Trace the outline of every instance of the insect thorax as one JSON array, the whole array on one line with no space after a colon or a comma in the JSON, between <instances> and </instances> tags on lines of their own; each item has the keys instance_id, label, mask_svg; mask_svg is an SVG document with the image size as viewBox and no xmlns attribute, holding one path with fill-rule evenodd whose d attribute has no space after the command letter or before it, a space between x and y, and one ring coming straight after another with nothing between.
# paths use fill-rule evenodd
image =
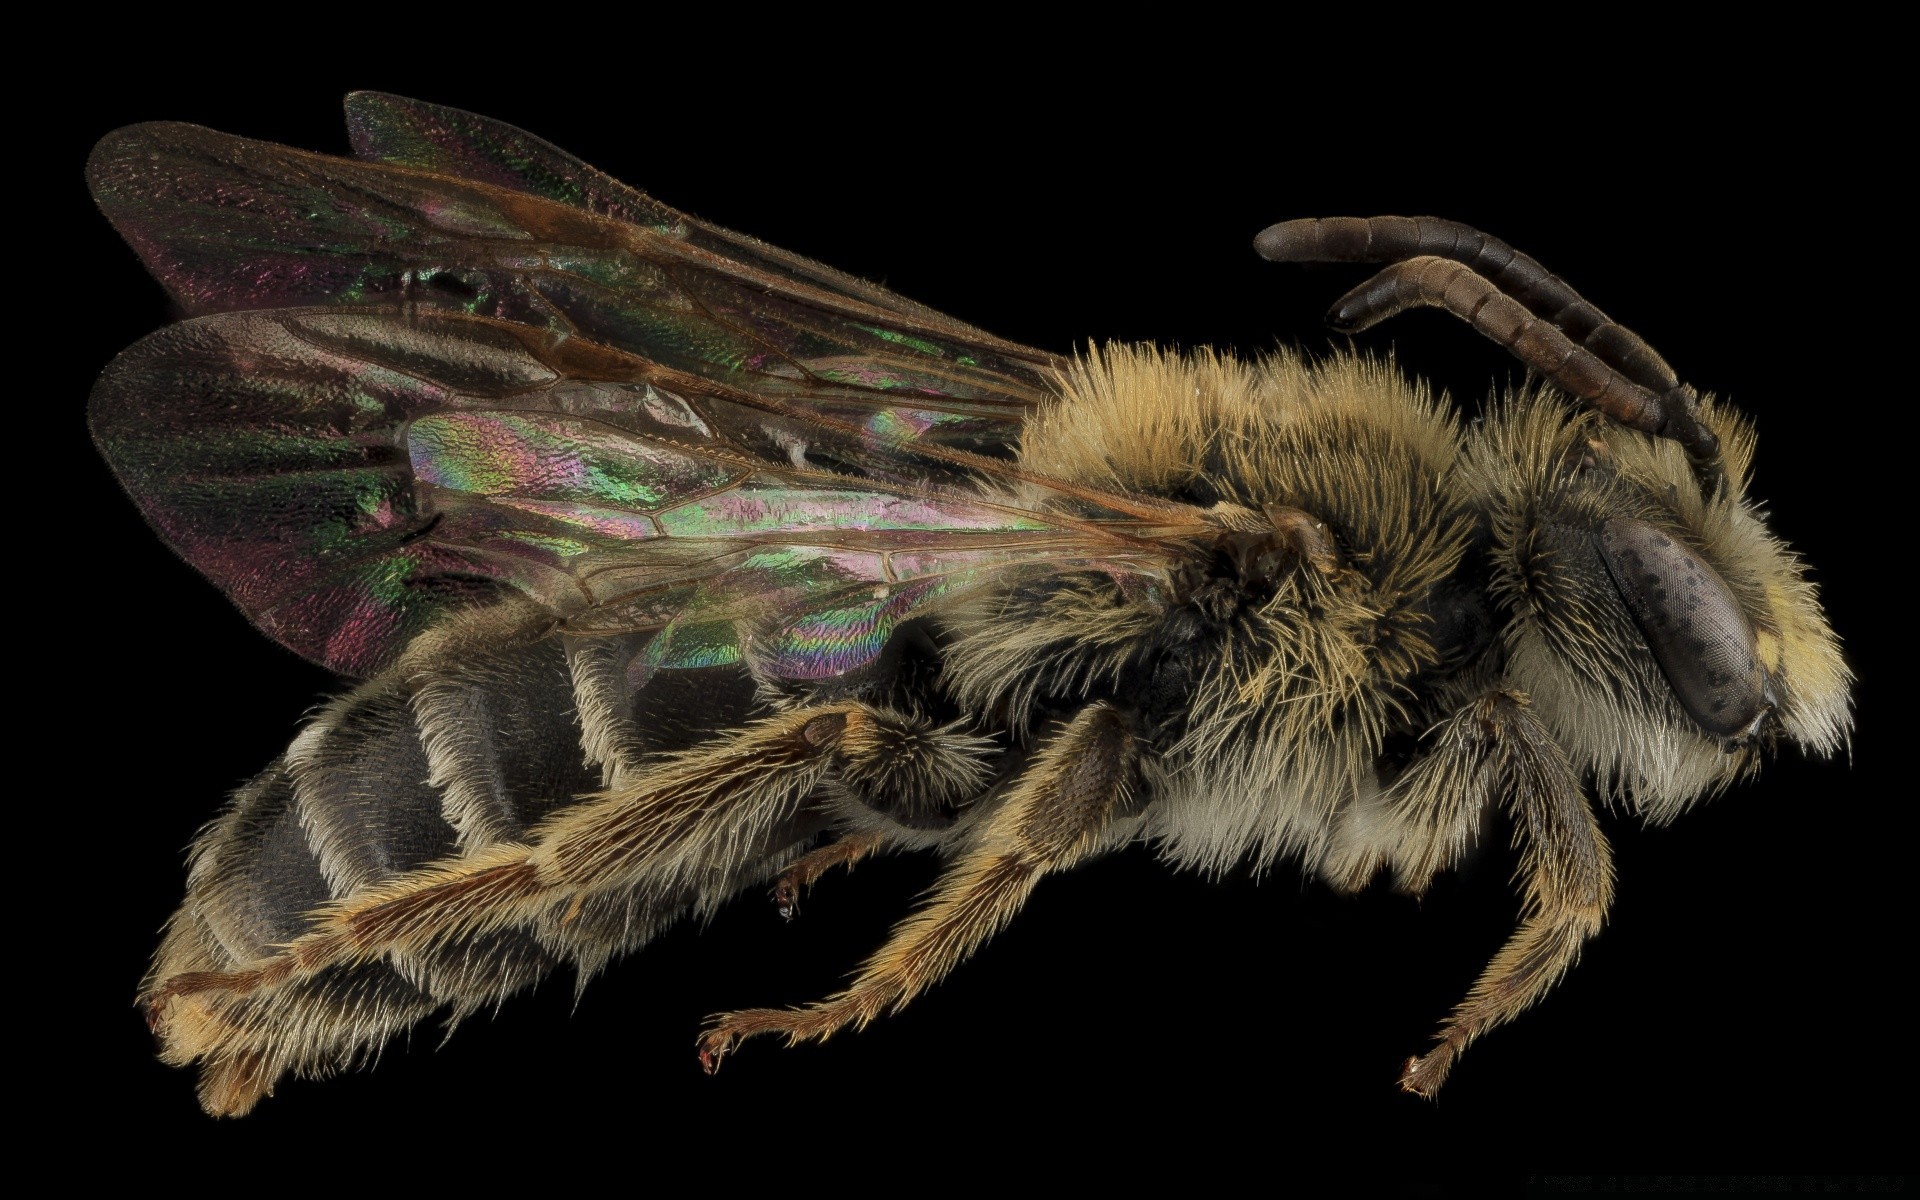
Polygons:
<instances>
[{"instance_id":1,"label":"insect thorax","mask_svg":"<svg viewBox=\"0 0 1920 1200\"><path fill-rule=\"evenodd\" d=\"M1054 578L979 600L954 616L948 677L964 705L1024 733L1091 697L1114 696L1133 708L1165 774L1153 787L1174 857L1221 866L1251 850L1258 859L1321 842L1338 811L1378 791L1399 743L1415 736L1456 693L1491 632L1473 549L1479 525L1454 469L1461 449L1457 424L1425 388L1379 363L1341 356L1314 366L1284 354L1250 364L1207 352L1186 356L1118 346L1078 363L1059 405L1028 427L1021 465L1050 475L1117 491L1155 495L1208 507L1222 517L1219 536L1195 540L1190 557L1145 586L1097 572ZM1327 562L1291 566L1255 565L1237 540L1256 536L1276 508L1311 517L1331 545Z\"/></svg>"}]
</instances>

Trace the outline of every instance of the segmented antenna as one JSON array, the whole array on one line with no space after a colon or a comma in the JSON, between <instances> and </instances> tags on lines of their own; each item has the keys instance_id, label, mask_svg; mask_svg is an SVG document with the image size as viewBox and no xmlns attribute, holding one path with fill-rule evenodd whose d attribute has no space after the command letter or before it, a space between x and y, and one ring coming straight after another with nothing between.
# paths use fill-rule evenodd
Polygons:
<instances>
[{"instance_id":1,"label":"segmented antenna","mask_svg":"<svg viewBox=\"0 0 1920 1200\"><path fill-rule=\"evenodd\" d=\"M1534 259L1477 229L1438 217L1304 218L1272 225L1255 238L1256 252L1277 262L1384 262L1393 264L1339 298L1328 318L1336 329L1355 333L1414 307L1437 307L1462 319L1550 381L1627 426L1677 441L1687 452L1704 485L1719 479L1718 438L1697 419L1697 395L1646 341L1613 320Z\"/></svg>"}]
</instances>

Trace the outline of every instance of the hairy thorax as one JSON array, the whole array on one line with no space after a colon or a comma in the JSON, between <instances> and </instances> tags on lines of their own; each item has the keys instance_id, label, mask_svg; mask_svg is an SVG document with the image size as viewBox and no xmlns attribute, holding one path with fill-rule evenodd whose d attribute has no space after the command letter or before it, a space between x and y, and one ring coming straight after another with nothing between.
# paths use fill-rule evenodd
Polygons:
<instances>
[{"instance_id":1,"label":"hairy thorax","mask_svg":"<svg viewBox=\"0 0 1920 1200\"><path fill-rule=\"evenodd\" d=\"M1092 571L994 595L956 615L949 681L965 706L1025 734L1090 699L1114 697L1138 714L1138 734L1156 750L1141 830L1177 862L1213 869L1296 851L1312 863L1325 857L1346 813L1366 808L1397 767L1399 753L1456 697L1492 632L1475 548L1480 528L1456 470L1461 447L1457 424L1428 391L1383 364L1342 356L1314 366L1289 355L1247 364L1222 356L1115 347L1081 361L1067 380L1064 401L1029 426L1020 462L1034 471L1103 489L1164 497L1208 508L1219 531L1194 538L1187 558L1148 585ZM1035 492L1024 504L1067 503Z\"/></svg>"}]
</instances>

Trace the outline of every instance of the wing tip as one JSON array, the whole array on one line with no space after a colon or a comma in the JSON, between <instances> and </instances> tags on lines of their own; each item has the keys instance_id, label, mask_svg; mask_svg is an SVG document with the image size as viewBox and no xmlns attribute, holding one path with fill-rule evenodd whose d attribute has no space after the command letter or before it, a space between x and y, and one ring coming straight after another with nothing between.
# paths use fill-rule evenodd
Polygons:
<instances>
[{"instance_id":1,"label":"wing tip","mask_svg":"<svg viewBox=\"0 0 1920 1200\"><path fill-rule=\"evenodd\" d=\"M356 89L346 93L343 99L343 107L350 129L362 121L379 115L385 110L424 107L433 107L415 99L397 94L374 89Z\"/></svg>"},{"instance_id":2,"label":"wing tip","mask_svg":"<svg viewBox=\"0 0 1920 1200\"><path fill-rule=\"evenodd\" d=\"M181 122L153 121L122 126L102 136L91 149L84 168L84 176L97 203L113 195L116 187L125 182L127 165L165 147L172 139L169 135L179 130L198 128Z\"/></svg>"}]
</instances>

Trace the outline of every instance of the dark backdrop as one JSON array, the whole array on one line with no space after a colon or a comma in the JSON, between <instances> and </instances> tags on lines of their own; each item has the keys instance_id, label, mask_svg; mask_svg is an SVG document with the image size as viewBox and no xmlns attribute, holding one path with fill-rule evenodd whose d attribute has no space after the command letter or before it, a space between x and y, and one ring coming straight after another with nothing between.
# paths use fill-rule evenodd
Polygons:
<instances>
[{"instance_id":1,"label":"dark backdrop","mask_svg":"<svg viewBox=\"0 0 1920 1200\"><path fill-rule=\"evenodd\" d=\"M951 1159L1025 1154L1054 1172L1102 1159L1178 1165L1197 1180L1242 1170L1313 1171L1437 1192L1463 1172L1506 1190L1539 1173L1823 1171L1890 1167L1896 1081L1910 1073L1890 974L1905 945L1908 786L1890 782L1905 748L1888 711L1911 657L1878 564L1909 555L1880 483L1910 468L1889 422L1905 405L1886 359L1856 336L1854 228L1866 185L1833 142L1847 102L1728 75L1649 114L1476 92L1463 109L1418 90L1374 101L1276 78L1218 91L1206 74L1088 69L1042 86L1037 63L1002 60L990 80L805 78L632 61L604 86L553 73L510 81L451 67L284 70L220 55L107 78L67 108L44 197L70 225L76 312L52 437L87 530L89 568L58 603L78 621L62 652L120 690L74 778L96 862L68 985L40 993L67 1059L52 1086L115 1142L174 1137L190 1161L234 1163L304 1145L304 1171L347 1169L328 1144L444 1165L451 1150L582 1163L655 1153L723 1180L766 1165L851 1179L871 1150L904 1142L935 1183ZM182 889L181 849L230 788L275 755L334 680L269 643L147 531L86 443L79 416L91 375L167 315L161 295L84 197L79 167L92 140L119 124L165 117L336 153L346 148L337 99L356 85L412 93L516 122L681 208L862 275L1007 337L1058 351L1107 337L1258 351L1279 341L1324 349L1320 313L1362 270L1278 268L1256 260L1249 238L1271 221L1304 214L1435 213L1477 224L1530 252L1655 343L1690 381L1737 399L1763 429L1756 491L1810 562L1862 683L1852 758L1782 762L1664 830L1608 816L1621 882L1608 929L1547 1003L1470 1051L1435 1106L1396 1093L1394 1078L1513 926L1512 862L1499 841L1417 904L1382 887L1342 899L1282 866L1263 881L1172 874L1137 850L1043 883L1026 914L945 985L866 1033L791 1052L754 1042L710 1080L696 1070L691 1043L703 1015L725 1007L805 1000L833 989L933 877L930 860L881 861L823 885L791 928L754 895L622 962L575 1003L563 980L467 1023L445 1047L426 1029L367 1071L321 1084L294 1082L241 1123L202 1119L187 1075L158 1066L129 1001L159 927ZM1448 318L1418 313L1362 339L1474 404L1518 369Z\"/></svg>"}]
</instances>

